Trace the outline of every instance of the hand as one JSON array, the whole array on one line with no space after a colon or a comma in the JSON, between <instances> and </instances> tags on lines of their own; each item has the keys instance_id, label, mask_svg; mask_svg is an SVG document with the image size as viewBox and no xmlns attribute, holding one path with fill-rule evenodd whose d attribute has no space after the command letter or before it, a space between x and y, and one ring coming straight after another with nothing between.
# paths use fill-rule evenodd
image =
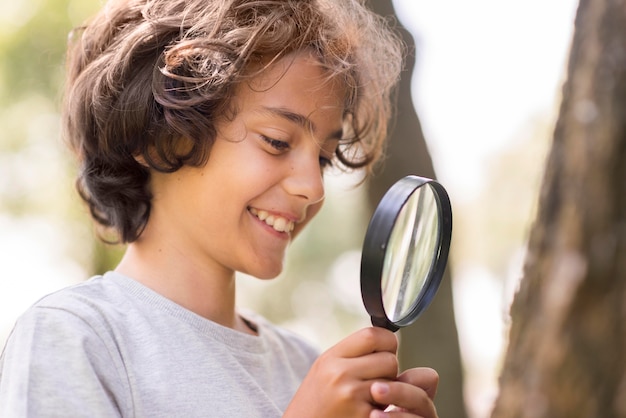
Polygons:
<instances>
[{"instance_id":1,"label":"hand","mask_svg":"<svg viewBox=\"0 0 626 418\"><path fill-rule=\"evenodd\" d=\"M417 416L425 418L438 418L433 401L436 394L439 377L435 370L428 368L414 368L406 371L397 377L396 381L392 382L374 382L371 387L371 394L374 401L381 405L392 405L384 411L378 410L373 410L370 414L369 418L392 418L413 417Z\"/></svg>"},{"instance_id":2,"label":"hand","mask_svg":"<svg viewBox=\"0 0 626 418\"><path fill-rule=\"evenodd\" d=\"M397 405L397 409L386 412L391 417L407 417L419 415L425 418L437 418L432 401L435 394L438 380L437 374L430 369L412 369L398 376L398 363L396 355L398 343L395 334L382 328L373 327L361 330L349 336L321 355L308 373L284 414L283 418L291 417L306 418L340 417L361 418L374 417L390 404Z\"/></svg>"}]
</instances>

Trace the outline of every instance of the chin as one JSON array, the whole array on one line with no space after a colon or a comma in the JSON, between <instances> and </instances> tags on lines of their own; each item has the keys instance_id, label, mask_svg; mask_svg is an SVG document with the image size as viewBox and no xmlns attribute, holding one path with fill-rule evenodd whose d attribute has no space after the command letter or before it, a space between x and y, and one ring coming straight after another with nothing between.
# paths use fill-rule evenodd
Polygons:
<instances>
[{"instance_id":1,"label":"chin","mask_svg":"<svg viewBox=\"0 0 626 418\"><path fill-rule=\"evenodd\" d=\"M257 279L266 280L270 280L274 279L282 272L282 268L277 271L258 273L260 274L253 274L253 276L259 278Z\"/></svg>"},{"instance_id":2,"label":"chin","mask_svg":"<svg viewBox=\"0 0 626 418\"><path fill-rule=\"evenodd\" d=\"M251 270L242 272L246 274L257 278L263 280L270 280L275 278L281 274L283 270L283 263L279 263L276 265L258 266L254 269L249 269Z\"/></svg>"}]
</instances>

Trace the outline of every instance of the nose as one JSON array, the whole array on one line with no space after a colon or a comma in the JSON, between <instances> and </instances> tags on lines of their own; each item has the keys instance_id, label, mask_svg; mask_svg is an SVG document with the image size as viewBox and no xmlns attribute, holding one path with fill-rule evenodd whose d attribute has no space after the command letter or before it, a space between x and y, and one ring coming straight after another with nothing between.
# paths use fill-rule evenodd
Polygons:
<instances>
[{"instance_id":1,"label":"nose","mask_svg":"<svg viewBox=\"0 0 626 418\"><path fill-rule=\"evenodd\" d=\"M309 156L293 161L289 168L289 172L283 182L285 190L290 194L296 196L306 199L308 204L313 204L323 200L325 193L322 171L319 162L319 158L316 153L315 157Z\"/></svg>"}]
</instances>

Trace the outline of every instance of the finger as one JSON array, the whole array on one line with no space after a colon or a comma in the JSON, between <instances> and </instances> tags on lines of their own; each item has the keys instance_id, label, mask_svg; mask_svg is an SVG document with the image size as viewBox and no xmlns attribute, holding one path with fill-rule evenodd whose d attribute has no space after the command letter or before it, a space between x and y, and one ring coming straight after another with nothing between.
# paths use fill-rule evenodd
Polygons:
<instances>
[{"instance_id":1,"label":"finger","mask_svg":"<svg viewBox=\"0 0 626 418\"><path fill-rule=\"evenodd\" d=\"M378 352L365 355L357 358L341 359L341 363L342 370L348 370L351 375L360 380L366 381L367 380L395 380L398 373L398 360L396 355L388 352Z\"/></svg>"},{"instance_id":2,"label":"finger","mask_svg":"<svg viewBox=\"0 0 626 418\"><path fill-rule=\"evenodd\" d=\"M372 383L370 389L370 393L375 403L383 405L395 405L397 408L395 412L400 413L404 411L426 418L434 418L437 416L435 407L433 401L422 388L403 382L379 382Z\"/></svg>"},{"instance_id":3,"label":"finger","mask_svg":"<svg viewBox=\"0 0 626 418\"><path fill-rule=\"evenodd\" d=\"M352 334L341 341L329 350L339 357L350 358L360 357L371 353L380 352L389 352L395 354L397 351L398 343L397 336L390 331L379 327L368 327L360 330Z\"/></svg>"},{"instance_id":4,"label":"finger","mask_svg":"<svg viewBox=\"0 0 626 418\"><path fill-rule=\"evenodd\" d=\"M421 368L417 368L409 369L399 375L396 380L407 383L422 388L428 395L431 400L435 398L439 381L439 376L435 369L423 367Z\"/></svg>"},{"instance_id":5,"label":"finger","mask_svg":"<svg viewBox=\"0 0 626 418\"><path fill-rule=\"evenodd\" d=\"M385 411L379 410L374 410L370 412L369 418L427 418L407 411L402 410L398 409L394 409ZM435 416L431 418L437 418L436 414ZM430 418L432 417L427 417Z\"/></svg>"}]
</instances>

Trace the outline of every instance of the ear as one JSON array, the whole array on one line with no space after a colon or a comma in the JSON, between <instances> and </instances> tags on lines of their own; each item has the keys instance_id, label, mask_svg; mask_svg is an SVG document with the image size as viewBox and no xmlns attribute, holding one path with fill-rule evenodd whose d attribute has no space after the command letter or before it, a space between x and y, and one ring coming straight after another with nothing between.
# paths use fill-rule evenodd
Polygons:
<instances>
[{"instance_id":1,"label":"ear","mask_svg":"<svg viewBox=\"0 0 626 418\"><path fill-rule=\"evenodd\" d=\"M151 168L150 167L145 158L143 154L133 154L133 159L142 166L147 169Z\"/></svg>"}]
</instances>

